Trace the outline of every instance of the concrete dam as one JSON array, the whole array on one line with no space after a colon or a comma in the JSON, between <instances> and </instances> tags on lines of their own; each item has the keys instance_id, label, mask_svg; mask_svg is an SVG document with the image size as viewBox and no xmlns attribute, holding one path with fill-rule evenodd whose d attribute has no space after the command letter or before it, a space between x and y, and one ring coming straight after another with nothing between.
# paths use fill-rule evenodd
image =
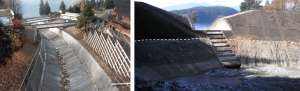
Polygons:
<instances>
[{"instance_id":1,"label":"concrete dam","mask_svg":"<svg viewBox=\"0 0 300 91\"><path fill-rule=\"evenodd\" d=\"M221 18L215 21L208 30L200 30L205 33L204 36L199 37L164 39L143 39L135 40L135 63L135 75L143 78L147 80L160 81L158 80L171 79L181 77L197 75L198 74L202 74L211 70L222 68L227 65L222 57L225 55L232 55L226 59L232 61L239 60L229 64L239 65L241 68L256 67L289 67L295 65L299 65L299 42L298 37L300 22L299 21L300 14L292 12L281 12L258 10L251 10L249 11L243 12L233 15ZM219 52L225 52L222 54Z\"/></svg>"}]
</instances>

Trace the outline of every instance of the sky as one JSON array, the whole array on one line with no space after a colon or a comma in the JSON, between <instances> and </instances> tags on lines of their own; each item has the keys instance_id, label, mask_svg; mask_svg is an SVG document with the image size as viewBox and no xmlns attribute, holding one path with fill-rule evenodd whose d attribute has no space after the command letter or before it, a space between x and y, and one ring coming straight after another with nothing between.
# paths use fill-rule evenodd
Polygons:
<instances>
[{"instance_id":1,"label":"sky","mask_svg":"<svg viewBox=\"0 0 300 91\"><path fill-rule=\"evenodd\" d=\"M204 2L215 5L219 4L224 6L233 7L239 7L240 3L244 1L245 0L131 0L134 1L142 1L155 6L161 8L169 6L184 4L191 3L202 3ZM24 16L22 17L35 17L39 16L39 6L40 0L20 0L23 2L24 8ZM59 6L62 0L48 0L48 2L50 6L52 12L54 11L58 11ZM67 7L66 7L67 9L69 5L76 1L77 0L63 0ZM265 5L264 4L266 0L263 0L261 4L261 5ZM46 1L47 0L43 0L45 4Z\"/></svg>"},{"instance_id":2,"label":"sky","mask_svg":"<svg viewBox=\"0 0 300 91\"><path fill-rule=\"evenodd\" d=\"M24 10L23 8L24 13L23 17L35 17L39 16L39 8L40 0L21 0L24 6ZM54 11L58 11L58 9L62 0L47 0L49 4L52 12ZM77 0L63 0L66 6L68 6L65 8L69 8L67 7L72 4ZM46 0L43 0L44 4L46 1Z\"/></svg>"},{"instance_id":3,"label":"sky","mask_svg":"<svg viewBox=\"0 0 300 91\"><path fill-rule=\"evenodd\" d=\"M157 7L162 8L170 6L183 4L192 3L201 3L205 2L210 4L215 5L219 4L224 6L233 7L239 7L239 5L245 0L134 0L137 1L141 1ZM267 0L262 0L261 6L262 5L264 5L266 1Z\"/></svg>"}]
</instances>

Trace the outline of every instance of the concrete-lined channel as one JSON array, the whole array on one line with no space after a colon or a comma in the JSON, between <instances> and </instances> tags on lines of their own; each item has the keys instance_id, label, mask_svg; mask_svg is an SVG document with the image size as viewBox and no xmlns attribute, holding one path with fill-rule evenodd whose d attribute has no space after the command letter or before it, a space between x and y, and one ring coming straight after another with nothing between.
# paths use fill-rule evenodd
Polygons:
<instances>
[{"instance_id":1,"label":"concrete-lined channel","mask_svg":"<svg viewBox=\"0 0 300 91\"><path fill-rule=\"evenodd\" d=\"M50 29L38 29L41 35L40 48L37 50L43 50L38 52L36 56L38 60L34 61L32 65L34 65L32 69L28 74L28 80L23 83L20 88L21 91L25 90L26 91L35 91L39 90L48 91L72 90L79 91L94 91L92 90L101 91L118 91L119 89L115 86L111 85L112 81L108 75L105 72L82 45L78 41L68 34L63 31L59 30L57 31L58 28L54 28Z\"/></svg>"}]
</instances>

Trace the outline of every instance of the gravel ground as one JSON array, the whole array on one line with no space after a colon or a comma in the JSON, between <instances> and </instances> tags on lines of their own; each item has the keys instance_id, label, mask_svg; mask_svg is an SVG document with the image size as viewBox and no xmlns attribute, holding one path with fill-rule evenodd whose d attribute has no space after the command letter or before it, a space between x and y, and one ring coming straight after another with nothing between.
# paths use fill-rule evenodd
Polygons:
<instances>
[{"instance_id":1,"label":"gravel ground","mask_svg":"<svg viewBox=\"0 0 300 91\"><path fill-rule=\"evenodd\" d=\"M179 82L182 80L174 81L148 81L142 78L138 77L135 78L135 90L139 91L148 90L178 90L183 91L181 90L194 91L203 91L201 90L208 91L253 91L281 91L285 90L292 91L300 91L300 70L300 66L291 66L289 67L256 67L237 69L229 69L225 68L217 70L212 70L203 75L206 75L210 77L208 78L204 78L204 79L227 78L233 78L233 77L237 78L241 81L239 82L234 84L224 83L217 84L198 82L200 83L195 83ZM192 78L187 80L198 80L192 77L190 77ZM206 77L202 75L201 77Z\"/></svg>"}]
</instances>

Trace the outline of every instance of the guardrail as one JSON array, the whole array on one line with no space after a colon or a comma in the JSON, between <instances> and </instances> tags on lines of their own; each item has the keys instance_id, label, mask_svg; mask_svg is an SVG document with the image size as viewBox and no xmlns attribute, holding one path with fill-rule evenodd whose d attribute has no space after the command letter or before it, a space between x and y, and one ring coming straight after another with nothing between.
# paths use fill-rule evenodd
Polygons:
<instances>
[{"instance_id":1,"label":"guardrail","mask_svg":"<svg viewBox=\"0 0 300 91\"><path fill-rule=\"evenodd\" d=\"M120 86L122 89L122 91L128 90L129 87L129 89L131 88L127 85L130 85L130 83L126 83L126 82L122 77L121 78L119 74L116 74L115 80L114 83L113 83L110 85L116 86ZM121 90L120 88L119 90ZM124 85L125 85L125 86L124 87Z\"/></svg>"},{"instance_id":2,"label":"guardrail","mask_svg":"<svg viewBox=\"0 0 300 91\"><path fill-rule=\"evenodd\" d=\"M41 37L40 44L41 45L39 45L37 50L34 56L25 76L19 89L19 91L25 91L30 90L28 91L35 90L41 89L42 79L43 81L43 75L45 67L46 53L46 47L44 43L43 42L42 38ZM28 86L29 84L33 85L29 87ZM40 68L42 69L37 69L36 67ZM37 81L39 82L34 82Z\"/></svg>"}]
</instances>

